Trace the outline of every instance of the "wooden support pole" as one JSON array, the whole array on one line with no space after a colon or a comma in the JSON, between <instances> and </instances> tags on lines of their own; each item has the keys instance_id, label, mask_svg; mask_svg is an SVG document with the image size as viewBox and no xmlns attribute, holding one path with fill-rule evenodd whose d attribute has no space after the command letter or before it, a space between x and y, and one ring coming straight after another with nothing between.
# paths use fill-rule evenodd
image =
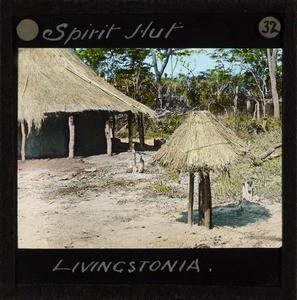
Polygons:
<instances>
[{"instance_id":1,"label":"wooden support pole","mask_svg":"<svg viewBox=\"0 0 297 300\"><path fill-rule=\"evenodd\" d=\"M189 186L189 194L188 211L188 224L192 226L193 222L193 211L194 193L194 173L190 173Z\"/></svg>"},{"instance_id":2,"label":"wooden support pole","mask_svg":"<svg viewBox=\"0 0 297 300\"><path fill-rule=\"evenodd\" d=\"M140 113L137 115L138 127L139 136L140 144L140 149L143 150L144 148L145 143L144 130L144 124L143 115L144 114Z\"/></svg>"},{"instance_id":3,"label":"wooden support pole","mask_svg":"<svg viewBox=\"0 0 297 300\"><path fill-rule=\"evenodd\" d=\"M114 112L112 115L112 138L115 138L115 127L116 123L115 114Z\"/></svg>"},{"instance_id":4,"label":"wooden support pole","mask_svg":"<svg viewBox=\"0 0 297 300\"><path fill-rule=\"evenodd\" d=\"M205 187L203 173L201 172L199 172L200 178L199 177L198 200L198 208L199 218L198 225L200 226L205 224L204 207L204 193L205 195L204 189Z\"/></svg>"},{"instance_id":5,"label":"wooden support pole","mask_svg":"<svg viewBox=\"0 0 297 300\"><path fill-rule=\"evenodd\" d=\"M74 154L75 140L75 131L74 118L72 114L68 119L69 131L69 153L68 157L70 158L74 158Z\"/></svg>"},{"instance_id":6,"label":"wooden support pole","mask_svg":"<svg viewBox=\"0 0 297 300\"><path fill-rule=\"evenodd\" d=\"M21 132L22 136L21 147L21 157L22 161L25 161L26 157L26 133L25 122L23 119L21 122Z\"/></svg>"},{"instance_id":7,"label":"wooden support pole","mask_svg":"<svg viewBox=\"0 0 297 300\"><path fill-rule=\"evenodd\" d=\"M133 144L133 115L130 111L128 114L128 140L129 148L131 151Z\"/></svg>"},{"instance_id":8,"label":"wooden support pole","mask_svg":"<svg viewBox=\"0 0 297 300\"><path fill-rule=\"evenodd\" d=\"M112 143L111 134L111 130L109 122L109 117L107 117L105 123L105 134L107 145L107 154L110 155L112 154Z\"/></svg>"},{"instance_id":9,"label":"wooden support pole","mask_svg":"<svg viewBox=\"0 0 297 300\"><path fill-rule=\"evenodd\" d=\"M133 165L132 172L134 173L138 171L136 160L136 156L135 145L136 144L132 143L132 147L131 151L132 149L133 159Z\"/></svg>"},{"instance_id":10,"label":"wooden support pole","mask_svg":"<svg viewBox=\"0 0 297 300\"><path fill-rule=\"evenodd\" d=\"M204 194L204 210L205 222L205 226L207 229L211 229L212 227L212 201L211 194L210 177L208 171L205 175L204 183L205 187Z\"/></svg>"}]
</instances>

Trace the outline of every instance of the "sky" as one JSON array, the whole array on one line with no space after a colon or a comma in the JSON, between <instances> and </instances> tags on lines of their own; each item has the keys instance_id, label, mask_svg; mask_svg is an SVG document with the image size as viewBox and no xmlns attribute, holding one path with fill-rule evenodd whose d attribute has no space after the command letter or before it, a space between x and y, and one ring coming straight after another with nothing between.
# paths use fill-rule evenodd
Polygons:
<instances>
[{"instance_id":1,"label":"sky","mask_svg":"<svg viewBox=\"0 0 297 300\"><path fill-rule=\"evenodd\" d=\"M185 74L192 73L196 76L197 75L201 72L205 71L208 69L214 68L215 64L215 62L208 56L208 52L209 53L215 49L203 49L203 52L198 54L192 54L187 60L188 64L189 62L189 67L190 71L186 68L180 63L179 62L176 66L176 60L174 57L173 60L169 61L167 68L165 70L165 74L166 72L169 76L173 73L174 74L182 73Z\"/></svg>"}]
</instances>

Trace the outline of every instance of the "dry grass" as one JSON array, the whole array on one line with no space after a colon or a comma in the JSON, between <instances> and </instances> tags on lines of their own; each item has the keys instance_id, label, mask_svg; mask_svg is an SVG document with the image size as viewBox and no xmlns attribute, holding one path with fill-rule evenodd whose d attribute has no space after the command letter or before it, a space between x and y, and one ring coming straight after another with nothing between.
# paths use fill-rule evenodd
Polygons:
<instances>
[{"instance_id":1,"label":"dry grass","mask_svg":"<svg viewBox=\"0 0 297 300\"><path fill-rule=\"evenodd\" d=\"M181 126L174 132L170 138L155 155L155 159L164 166L174 170L178 170L188 172L195 172L199 170L224 170L244 156L248 151L247 146L234 133L224 126L210 113L206 111L196 111L190 113Z\"/></svg>"},{"instance_id":2,"label":"dry grass","mask_svg":"<svg viewBox=\"0 0 297 300\"><path fill-rule=\"evenodd\" d=\"M134 113L143 113L152 116L154 112L144 105L125 95L101 78L94 72L66 49L48 49L28 48L19 50L18 63L18 117L19 121L25 120L31 129L33 123L36 128L40 128L42 121L46 114L60 112L70 113L94 110L98 110L124 112L130 111Z\"/></svg>"}]
</instances>

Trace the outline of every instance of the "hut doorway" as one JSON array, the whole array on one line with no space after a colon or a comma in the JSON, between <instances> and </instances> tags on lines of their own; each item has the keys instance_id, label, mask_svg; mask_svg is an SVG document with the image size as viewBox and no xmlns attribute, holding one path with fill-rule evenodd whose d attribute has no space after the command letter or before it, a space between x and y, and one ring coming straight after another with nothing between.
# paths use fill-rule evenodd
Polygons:
<instances>
[{"instance_id":1,"label":"hut doorway","mask_svg":"<svg viewBox=\"0 0 297 300\"><path fill-rule=\"evenodd\" d=\"M92 155L105 154L107 146L105 134L105 120L104 116L102 112L94 111L89 112L85 112L74 115L75 133L74 156L88 156Z\"/></svg>"}]
</instances>

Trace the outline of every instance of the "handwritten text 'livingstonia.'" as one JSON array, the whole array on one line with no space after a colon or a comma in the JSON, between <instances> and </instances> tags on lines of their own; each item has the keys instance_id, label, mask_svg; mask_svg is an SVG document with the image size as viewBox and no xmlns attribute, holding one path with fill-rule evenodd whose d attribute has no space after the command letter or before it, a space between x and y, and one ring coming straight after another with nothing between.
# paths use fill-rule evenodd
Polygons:
<instances>
[{"instance_id":1,"label":"handwritten text 'livingstonia.'","mask_svg":"<svg viewBox=\"0 0 297 300\"><path fill-rule=\"evenodd\" d=\"M200 269L198 263L198 258L190 261L185 260L181 261L175 260L168 260L163 262L159 260L151 261L146 260L140 261L114 261L94 261L88 262L80 261L73 264L66 264L63 259L60 259L52 270L52 272L57 272L59 271L75 273L98 272L112 272L121 273L126 272L130 273L137 272L153 272L157 271L178 272L186 272L193 271L199 273Z\"/></svg>"}]
</instances>

